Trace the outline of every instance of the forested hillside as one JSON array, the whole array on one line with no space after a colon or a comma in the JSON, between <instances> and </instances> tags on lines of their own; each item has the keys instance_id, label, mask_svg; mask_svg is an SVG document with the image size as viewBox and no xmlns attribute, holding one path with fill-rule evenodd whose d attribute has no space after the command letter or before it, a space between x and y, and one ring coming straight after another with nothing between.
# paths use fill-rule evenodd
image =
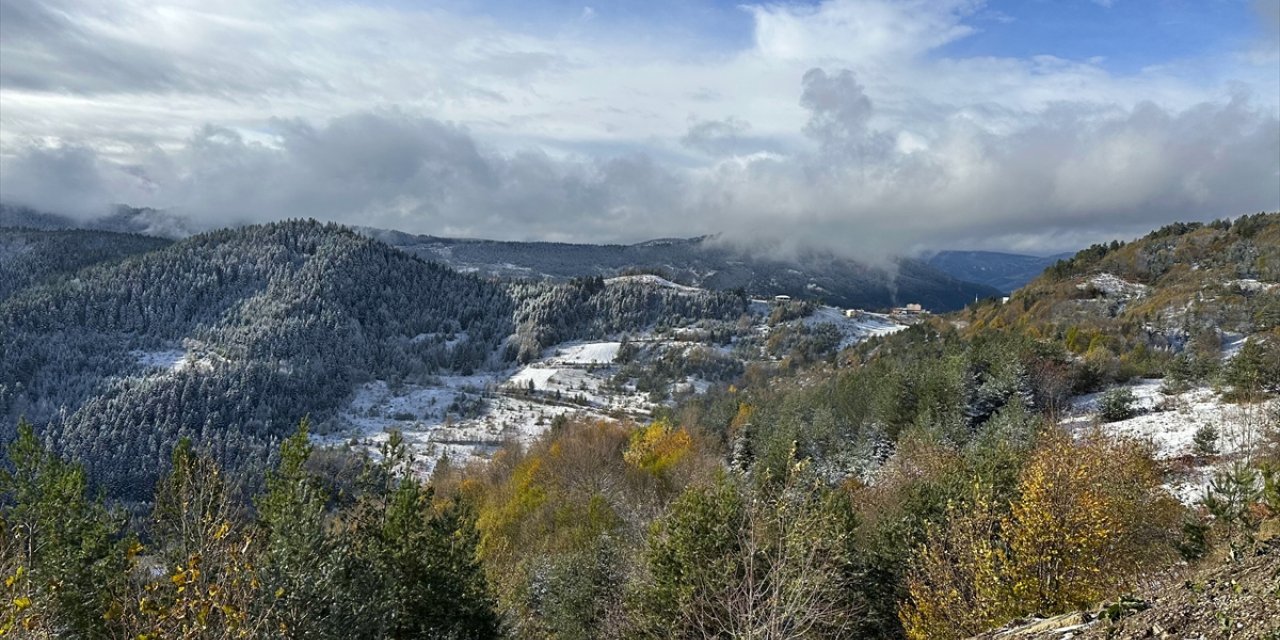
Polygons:
<instances>
[{"instance_id":1,"label":"forested hillside","mask_svg":"<svg viewBox=\"0 0 1280 640\"><path fill-rule=\"evenodd\" d=\"M587 276L613 276L630 272L651 272L691 285L725 291L740 289L757 298L787 295L800 299L819 300L831 305L848 308L883 309L915 302L937 311L955 310L977 299L1000 295L996 288L962 280L917 259L898 259L889 264L872 264L825 252L811 252L782 257L756 252L708 237L658 240L629 245L603 245L451 239L372 229L365 229L372 236L427 259L439 260L463 270L513 277L548 277L562 279Z\"/></svg>"},{"instance_id":2,"label":"forested hillside","mask_svg":"<svg viewBox=\"0 0 1280 640\"><path fill-rule=\"evenodd\" d=\"M302 415L327 416L350 395L356 384L374 379L415 381L432 375L501 367L557 341L643 327L662 320L692 317L737 318L746 302L733 295L682 295L660 288L586 281L558 284L504 284L457 273L447 267L426 262L339 227L309 222L288 222L204 234L118 262L91 267L64 278L18 290L0 304L0 410L8 434L21 415L39 425L58 450L84 463L112 496L144 498L174 443L187 435L232 467L264 468L278 439ZM67 247L62 235L88 232L60 232L41 237L47 254ZM126 235L120 247L164 243Z\"/></svg>"},{"instance_id":3,"label":"forested hillside","mask_svg":"<svg viewBox=\"0 0 1280 640\"><path fill-rule=\"evenodd\" d=\"M149 208L142 208L118 205L103 215L86 219L79 219L38 210L23 206L0 202L0 227L10 227L43 230L62 230L79 229L140 234L169 239L184 238L195 233L191 221L170 212Z\"/></svg>"},{"instance_id":4,"label":"forested hillside","mask_svg":"<svg viewBox=\"0 0 1280 640\"><path fill-rule=\"evenodd\" d=\"M166 240L141 235L79 230L53 231L0 227L0 300L25 287L62 277L67 277L80 269L95 264L119 260L132 255L162 248L168 244Z\"/></svg>"},{"instance_id":5,"label":"forested hillside","mask_svg":"<svg viewBox=\"0 0 1280 640\"><path fill-rule=\"evenodd\" d=\"M1009 277L1024 283L1042 269L1041 259L1019 256L1013 276L991 276L992 261L983 256L979 266L972 259L958 268L955 260L934 264L932 260L905 258L870 263L827 252L802 252L786 255L755 251L709 237L655 240L628 245L501 241L445 238L363 227L359 232L430 261L441 262L458 270L511 279L530 278L563 281L587 277L610 277L632 273L654 273L699 287L724 291L742 290L758 298L785 295L846 308L883 309L917 302L935 311L953 311L979 298L998 296ZM194 223L168 211L120 205L104 216L81 220L0 202L0 226L48 230L82 229L143 234L171 239L184 238L194 233ZM1010 269L1007 258L995 269L1002 274Z\"/></svg>"},{"instance_id":6,"label":"forested hillside","mask_svg":"<svg viewBox=\"0 0 1280 640\"><path fill-rule=\"evenodd\" d=\"M48 415L47 450L28 426L10 446L4 489L6 623L56 638L134 636L372 638L963 638L1049 616L1086 611L1089 634L1144 625L1145 587L1186 574L1195 599L1215 586L1194 583L1205 568L1223 564L1252 572L1280 532L1280 342L1276 330L1280 213L1164 228L1136 241L1093 247L1057 264L1010 299L899 324L889 317L826 311L868 330L849 340L804 303L765 303L644 278L506 283L457 274L341 229L297 222L205 235L17 293L1 305L8 412ZM362 378L491 367L536 356L546 367L606 368L626 386L683 366L715 369L702 390L653 407L651 418L560 413L532 441L509 440L484 460L440 459L429 475L414 473L412 442L392 431L372 456L364 445L315 447L305 424L285 441L287 412L318 414ZM548 356L545 345L666 323L671 342L578 344ZM106 488L150 502L129 525L97 500L89 478L106 478ZM1280 620L1234 619L1186 627L1260 639L1280 633ZM1274 592L1236 591L1218 612L1274 611ZM149 375L139 363L184 339L182 365ZM155 485L103 461L169 468ZM200 277L160 273L160 265L180 258L200 265ZM66 415L39 399L78 394L85 404ZM521 394L573 393L548 374ZM227 488L227 468L249 475L250 500ZM167 417L185 410L197 429ZM89 463L87 476L58 452ZM1154 603L1182 601L1164 589Z\"/></svg>"}]
</instances>

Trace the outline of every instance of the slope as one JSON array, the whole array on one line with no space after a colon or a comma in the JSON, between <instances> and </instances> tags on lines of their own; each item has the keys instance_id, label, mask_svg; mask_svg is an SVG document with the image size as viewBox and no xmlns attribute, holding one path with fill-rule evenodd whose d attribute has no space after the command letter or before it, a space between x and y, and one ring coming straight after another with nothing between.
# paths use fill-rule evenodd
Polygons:
<instances>
[{"instance_id":1,"label":"slope","mask_svg":"<svg viewBox=\"0 0 1280 640\"><path fill-rule=\"evenodd\" d=\"M1071 257L1071 253L1045 257L985 251L941 251L928 258L927 264L957 279L991 286L1005 293L1012 292L1038 276L1048 267L1061 259Z\"/></svg>"},{"instance_id":2,"label":"slope","mask_svg":"<svg viewBox=\"0 0 1280 640\"><path fill-rule=\"evenodd\" d=\"M755 297L787 295L800 299L813 299L844 308L881 309L913 302L941 311L957 309L977 298L999 296L998 289L959 280L915 259L902 259L881 267L825 253L813 252L786 258L769 256L766 252L749 252L708 237L658 240L629 245L603 245L451 239L431 236L417 236L391 231L364 229L366 233L423 258L443 261L459 269L503 276L565 278L588 276L612 276L635 272L657 273L685 284L719 290L741 289Z\"/></svg>"},{"instance_id":3,"label":"slope","mask_svg":"<svg viewBox=\"0 0 1280 640\"><path fill-rule=\"evenodd\" d=\"M550 342L650 324L661 318L712 317L737 318L747 303L736 296L707 294L690 296L658 288L588 281L508 286L425 262L338 226L296 221L205 233L119 262L87 268L65 278L24 289L0 303L0 421L8 432L21 415L46 427L46 434L60 450L83 461L112 496L144 497L169 450L178 438L191 437L236 468L265 464L276 439L308 412L321 420L341 406L359 383L374 379L412 381L443 373L466 375L481 369L507 366L524 353L537 353Z\"/></svg>"},{"instance_id":4,"label":"slope","mask_svg":"<svg viewBox=\"0 0 1280 640\"><path fill-rule=\"evenodd\" d=\"M1132 242L1096 245L1050 267L1043 275L1016 292L1006 305L991 303L974 307L969 314L972 332L987 327L1008 327L1041 337L1061 340L1071 351L1083 355L1100 348L1137 361L1152 357L1152 352L1217 358L1230 338L1270 332L1280 325L1280 214L1272 213L1210 223L1180 223L1164 227Z\"/></svg>"},{"instance_id":5,"label":"slope","mask_svg":"<svg viewBox=\"0 0 1280 640\"><path fill-rule=\"evenodd\" d=\"M66 276L90 265L119 260L129 256L158 249L167 245L169 241L140 235L78 230L46 231L31 229L0 227L0 301L32 284Z\"/></svg>"}]
</instances>

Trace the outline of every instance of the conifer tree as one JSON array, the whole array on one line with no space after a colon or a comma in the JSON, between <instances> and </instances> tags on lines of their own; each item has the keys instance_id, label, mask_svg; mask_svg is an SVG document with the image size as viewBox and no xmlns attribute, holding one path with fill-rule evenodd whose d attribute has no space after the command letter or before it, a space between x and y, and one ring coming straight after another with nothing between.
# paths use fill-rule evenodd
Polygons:
<instances>
[{"instance_id":1,"label":"conifer tree","mask_svg":"<svg viewBox=\"0 0 1280 640\"><path fill-rule=\"evenodd\" d=\"M8 465L0 474L0 572L4 574L3 600L0 604L0 636L102 638L110 637L102 622L120 614L113 601L129 571L128 550L134 547L133 539L123 534L123 520L108 512L99 500L90 498L84 469L64 462L43 448L31 424L21 421L17 429L17 438L6 446Z\"/></svg>"}]
</instances>

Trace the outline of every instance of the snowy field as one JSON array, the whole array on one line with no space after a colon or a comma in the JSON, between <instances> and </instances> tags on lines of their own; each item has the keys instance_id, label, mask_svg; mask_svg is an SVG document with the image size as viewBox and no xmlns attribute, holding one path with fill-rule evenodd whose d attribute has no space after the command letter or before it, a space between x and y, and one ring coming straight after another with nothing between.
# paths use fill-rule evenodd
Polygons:
<instances>
[{"instance_id":1,"label":"snowy field","mask_svg":"<svg viewBox=\"0 0 1280 640\"><path fill-rule=\"evenodd\" d=\"M1179 473L1166 485L1183 503L1192 504L1202 497L1214 470L1228 464L1233 460L1250 455L1260 439L1271 404L1238 405L1224 402L1214 390L1203 386L1179 394L1163 394L1161 380L1146 379L1126 385L1135 395L1134 409L1138 412L1133 418L1099 425L1105 433L1143 440L1152 444L1155 457L1170 464ZM1062 421L1063 425L1079 432L1097 423L1097 406L1102 394L1096 393L1078 397L1073 405L1072 415ZM1218 431L1217 456L1198 456L1194 439L1198 430L1206 426L1214 427Z\"/></svg>"},{"instance_id":2,"label":"snowy field","mask_svg":"<svg viewBox=\"0 0 1280 640\"><path fill-rule=\"evenodd\" d=\"M316 438L319 443L332 445L354 440L375 455L391 430L400 430L416 454L418 471L428 474L442 455L456 462L489 455L507 441L531 442L560 415L576 415L598 419L614 419L624 415L643 420L654 407L646 395L626 390L606 390L602 387L618 368L612 364L622 343L615 341L566 343L547 350L542 358L528 365L499 372L468 376L439 376L430 384L390 384L380 380L361 385L336 419L336 430Z\"/></svg>"},{"instance_id":3,"label":"snowy field","mask_svg":"<svg viewBox=\"0 0 1280 640\"><path fill-rule=\"evenodd\" d=\"M175 373L194 367L205 370L212 369L214 356L207 353L198 355L181 349L172 349L168 350L148 351L137 351L131 352L137 363L152 373Z\"/></svg>"},{"instance_id":4,"label":"snowy field","mask_svg":"<svg viewBox=\"0 0 1280 640\"><path fill-rule=\"evenodd\" d=\"M521 367L471 376L440 376L425 384L391 384L381 380L362 384L317 441L322 444L335 445L353 441L375 455L391 430L400 430L414 450L419 471L427 474L445 454L454 462L487 457L509 440L527 444L543 433L557 416L572 415L593 419L646 421L655 407L655 401L629 384L610 384L621 365L614 363L623 343L617 340L568 342L546 349L538 360ZM793 322L813 326L830 323L842 334L841 349L870 337L891 334L906 327L887 315L862 312L848 318L842 309L823 306L809 316ZM685 326L663 335L648 333L630 337L648 349L712 349L728 354L733 348L723 345L705 345L689 339L703 330ZM707 392L713 383L692 377L671 383L670 395ZM749 312L757 317L756 334L765 337L772 329L765 322L772 305L765 301L753 301ZM608 283L624 279L685 291L696 291L650 274L611 279ZM159 368L180 366L182 352L147 354L147 361ZM417 340L435 340L444 336L422 335ZM462 331L451 339L467 340Z\"/></svg>"},{"instance_id":5,"label":"snowy field","mask_svg":"<svg viewBox=\"0 0 1280 640\"><path fill-rule=\"evenodd\" d=\"M858 311L855 317L848 317L843 309L826 306L821 306L812 314L800 320L807 326L826 324L834 325L843 337L839 347L843 349L873 337L888 335L906 329L908 325L900 323L888 315L862 311Z\"/></svg>"},{"instance_id":6,"label":"snowy field","mask_svg":"<svg viewBox=\"0 0 1280 640\"><path fill-rule=\"evenodd\" d=\"M699 288L676 283L656 275L648 274L642 274L638 275L630 275L611 278L605 280L605 284L624 283L638 283L673 289L681 292L690 293L700 293L705 290Z\"/></svg>"},{"instance_id":7,"label":"snowy field","mask_svg":"<svg viewBox=\"0 0 1280 640\"><path fill-rule=\"evenodd\" d=\"M1238 279L1223 283L1229 286L1252 292L1269 292L1280 288L1280 283L1274 283L1262 282L1255 279Z\"/></svg>"},{"instance_id":8,"label":"snowy field","mask_svg":"<svg viewBox=\"0 0 1280 640\"><path fill-rule=\"evenodd\" d=\"M613 362L621 346L621 342L593 342L589 343L567 344L551 350L552 354L549 358L549 362L553 364L572 365L590 365L594 364L607 365Z\"/></svg>"},{"instance_id":9,"label":"snowy field","mask_svg":"<svg viewBox=\"0 0 1280 640\"><path fill-rule=\"evenodd\" d=\"M166 371L180 371L187 365L187 355L184 350L174 349L175 350L147 351L136 351L132 353L139 365L149 369L158 369Z\"/></svg>"}]
</instances>

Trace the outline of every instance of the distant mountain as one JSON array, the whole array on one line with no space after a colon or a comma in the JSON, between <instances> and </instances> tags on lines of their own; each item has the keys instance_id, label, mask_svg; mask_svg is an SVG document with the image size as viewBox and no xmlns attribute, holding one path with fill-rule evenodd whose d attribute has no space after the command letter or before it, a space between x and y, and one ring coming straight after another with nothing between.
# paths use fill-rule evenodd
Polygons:
<instances>
[{"instance_id":1,"label":"distant mountain","mask_svg":"<svg viewBox=\"0 0 1280 640\"><path fill-rule=\"evenodd\" d=\"M986 251L942 251L927 259L929 265L955 278L990 286L1007 294L1021 287L1042 273L1046 268L1059 260L1071 257L1070 253L1044 257Z\"/></svg>"},{"instance_id":2,"label":"distant mountain","mask_svg":"<svg viewBox=\"0 0 1280 640\"><path fill-rule=\"evenodd\" d=\"M625 279L611 284L597 278L564 283L491 281L425 261L336 225L294 221L204 233L176 242L99 231L0 229L6 291L0 302L0 439L7 440L20 416L32 421L58 450L84 463L111 496L142 500L177 439L189 436L234 468L262 467L299 417L310 414L319 424L334 415L360 384L375 379L407 384L441 375L505 369L536 356L553 343L633 331L663 323L734 322L747 311L747 300L734 294L679 289Z\"/></svg>"},{"instance_id":3,"label":"distant mountain","mask_svg":"<svg viewBox=\"0 0 1280 640\"><path fill-rule=\"evenodd\" d=\"M1280 326L1280 213L1249 215L1206 223L1174 223L1133 241L1094 245L1054 264L1012 296L1008 303L972 307L973 326L1016 326L1043 336L1058 335L1073 350L1085 354L1100 346L1138 361L1144 352L1182 352L1188 342L1200 339L1216 362L1223 340L1271 331Z\"/></svg>"},{"instance_id":4,"label":"distant mountain","mask_svg":"<svg viewBox=\"0 0 1280 640\"><path fill-rule=\"evenodd\" d=\"M40 211L24 206L5 203L0 203L0 227L7 227L46 230L56 230L78 228L81 224L66 216Z\"/></svg>"},{"instance_id":5,"label":"distant mountain","mask_svg":"<svg viewBox=\"0 0 1280 640\"><path fill-rule=\"evenodd\" d=\"M83 229L132 233L172 239L183 238L194 234L196 229L187 218L165 211L146 207L141 208L119 205L109 214L87 220L80 220L62 215L40 211L25 206L0 203L0 227L5 227L48 230Z\"/></svg>"},{"instance_id":6,"label":"distant mountain","mask_svg":"<svg viewBox=\"0 0 1280 640\"><path fill-rule=\"evenodd\" d=\"M45 283L67 277L79 270L92 265L117 261L129 256L162 248L170 243L165 239L132 234L83 230L42 230L28 226L24 228L0 229L0 302L16 291L38 283Z\"/></svg>"},{"instance_id":7,"label":"distant mountain","mask_svg":"<svg viewBox=\"0 0 1280 640\"><path fill-rule=\"evenodd\" d=\"M493 276L561 280L590 276L609 277L638 272L659 274L685 284L722 291L741 290L755 297L789 296L849 308L882 309L916 302L933 311L954 311L977 299L1002 295L1003 288L915 259L905 258L880 266L817 251L786 259L755 253L707 238L661 238L630 245L521 242L445 238L363 227L359 232L429 261L441 262L459 270ZM198 230L189 220L167 211L119 205L111 215L84 221L14 205L0 203L0 226L45 230L84 229L141 234L178 240L192 235Z\"/></svg>"},{"instance_id":8,"label":"distant mountain","mask_svg":"<svg viewBox=\"0 0 1280 640\"><path fill-rule=\"evenodd\" d=\"M422 258L442 262L461 270L499 276L562 279L587 276L611 276L633 272L652 272L685 284L716 290L742 290L754 297L790 296L800 299L819 299L836 307L878 309L915 302L935 311L955 310L979 298L998 296L1001 290L954 277L917 259L900 259L884 268L825 253L811 253L790 259L755 255L707 237L653 240L632 245L606 245L454 239L362 228L364 233Z\"/></svg>"}]
</instances>

